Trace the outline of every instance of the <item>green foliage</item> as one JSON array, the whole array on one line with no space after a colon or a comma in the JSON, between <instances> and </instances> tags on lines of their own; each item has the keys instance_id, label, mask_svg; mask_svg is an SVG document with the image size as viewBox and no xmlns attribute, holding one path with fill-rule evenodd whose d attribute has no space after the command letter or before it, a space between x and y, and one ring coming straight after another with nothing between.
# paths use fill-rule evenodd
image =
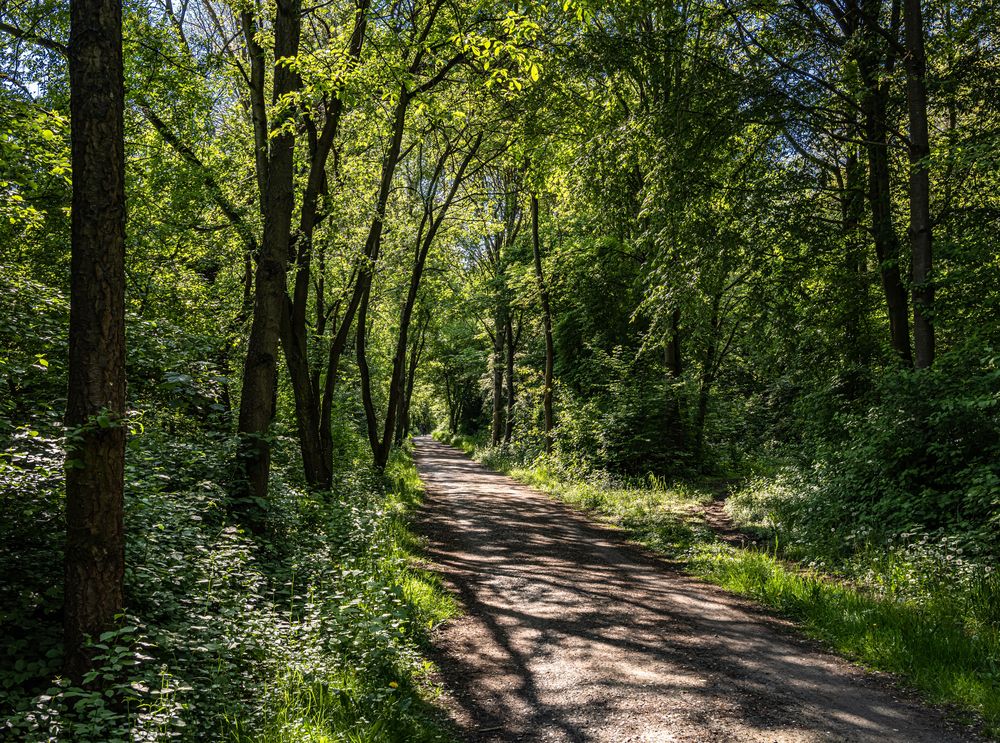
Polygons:
<instances>
[{"instance_id":1,"label":"green foliage","mask_svg":"<svg viewBox=\"0 0 1000 743\"><path fill-rule=\"evenodd\" d=\"M980 550L995 552L1000 511L1000 429L997 412L1000 401L1000 373L993 353L979 358L962 355L947 357L933 370L891 372L877 383L867 407L855 410L843 407L828 426L813 428L807 451L814 461L788 467L779 477L752 483L730 502L740 520L777 529L786 541L824 547L828 554L842 556L865 545L889 542L910 531L957 535ZM827 403L812 400L807 410Z\"/></svg>"},{"instance_id":2,"label":"green foliage","mask_svg":"<svg viewBox=\"0 0 1000 743\"><path fill-rule=\"evenodd\" d=\"M832 581L824 576L800 572L766 553L735 549L717 544L699 547L690 554L689 567L695 574L775 608L802 623L807 631L841 653L873 667L898 674L934 702L952 704L981 715L990 731L1000 733L1000 620L996 608L1000 602L1000 582L995 572L978 580L973 591L957 601L950 591L936 587L927 594L929 600L921 602ZM895 563L912 575L925 576L924 565L906 560Z\"/></svg>"},{"instance_id":3,"label":"green foliage","mask_svg":"<svg viewBox=\"0 0 1000 743\"><path fill-rule=\"evenodd\" d=\"M63 329L68 321L69 311L68 303L61 292L11 267L0 267L0 293L5 299L5 309L0 315L0 382L5 392L0 399L0 438L10 435L12 427L29 426L27 430L45 428L57 423L62 414L60 400L65 395L67 342Z\"/></svg>"},{"instance_id":4,"label":"green foliage","mask_svg":"<svg viewBox=\"0 0 1000 743\"><path fill-rule=\"evenodd\" d=\"M127 615L119 628L95 639L96 663L83 688L71 687L57 676L61 658L59 569L61 538L58 441L25 438L5 469L0 571L5 577L0 683L5 688L3 714L7 721L0 738L12 740L287 740L442 741L450 737L427 702L429 666L419 652L430 628L457 611L437 581L412 565L416 544L405 528L407 513L421 497L411 460L400 454L393 462L388 486L367 470L343 470L332 493L308 493L276 473L267 539L256 542L228 522L220 481L231 457L233 440L210 431L180 438L148 431L131 439L128 461L127 534ZM25 467L28 445L36 461Z\"/></svg>"}]
</instances>

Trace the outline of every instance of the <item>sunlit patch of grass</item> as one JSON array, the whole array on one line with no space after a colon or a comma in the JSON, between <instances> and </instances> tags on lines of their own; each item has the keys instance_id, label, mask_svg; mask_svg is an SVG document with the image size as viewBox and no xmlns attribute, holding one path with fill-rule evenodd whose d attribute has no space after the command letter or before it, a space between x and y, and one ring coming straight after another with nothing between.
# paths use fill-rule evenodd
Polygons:
<instances>
[{"instance_id":1,"label":"sunlit patch of grass","mask_svg":"<svg viewBox=\"0 0 1000 743\"><path fill-rule=\"evenodd\" d=\"M858 588L793 569L771 555L752 550L736 549L716 543L700 545L691 551L688 567L697 575L736 593L749 596L801 622L807 631L841 653L877 669L900 675L933 702L957 705L979 713L994 736L1000 733L1000 628L981 625L971 633L957 606L939 602L934 607L871 595ZM1000 593L1000 583L991 589Z\"/></svg>"},{"instance_id":2,"label":"sunlit patch of grass","mask_svg":"<svg viewBox=\"0 0 1000 743\"><path fill-rule=\"evenodd\" d=\"M405 449L395 453L387 468L386 474L393 483L391 502L396 505L395 516L391 522L392 541L396 554L406 562L407 567L400 583L405 599L414 609L424 627L428 630L460 613L458 603L452 594L445 589L438 574L419 568L423 548L422 541L408 528L408 522L413 510L419 506L424 496L424 487L414 463L411 449Z\"/></svg>"},{"instance_id":3,"label":"sunlit patch of grass","mask_svg":"<svg viewBox=\"0 0 1000 743\"><path fill-rule=\"evenodd\" d=\"M276 677L260 703L265 714L252 730L244 720L233 720L231 740L235 743L435 743L453 743L455 735L443 712L432 705L438 691L429 678L433 665L419 656L433 627L458 614L458 604L436 575L420 567L421 542L409 528L409 519L423 497L423 488L409 450L395 453L386 469L385 516L373 537L379 543L370 560L358 562L352 578L362 585L357 599L341 609L349 613L333 618L318 637L307 637L300 648L291 648L285 664L275 669ZM343 662L337 667L311 657L326 652L324 646L332 641L342 647Z\"/></svg>"},{"instance_id":4,"label":"sunlit patch of grass","mask_svg":"<svg viewBox=\"0 0 1000 743\"><path fill-rule=\"evenodd\" d=\"M467 455L474 455L480 447L478 441L472 437L460 434L453 434L444 429L438 428L431 435L439 441L446 444L460 449Z\"/></svg>"},{"instance_id":5,"label":"sunlit patch of grass","mask_svg":"<svg viewBox=\"0 0 1000 743\"><path fill-rule=\"evenodd\" d=\"M384 743L404 740L416 743L450 743L453 739L451 732L437 720L437 716L409 684L394 682L377 687L365 683L346 672L327 679L308 678L297 671L291 670L278 679L271 693L274 697L269 706L273 711L259 731L237 730L233 740L242 743Z\"/></svg>"}]
</instances>

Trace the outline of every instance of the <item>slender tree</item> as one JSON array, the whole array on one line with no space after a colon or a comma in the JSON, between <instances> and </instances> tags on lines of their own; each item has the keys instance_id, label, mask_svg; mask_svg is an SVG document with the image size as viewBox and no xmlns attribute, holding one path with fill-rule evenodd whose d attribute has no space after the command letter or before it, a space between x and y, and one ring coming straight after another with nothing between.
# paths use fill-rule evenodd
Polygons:
<instances>
[{"instance_id":1,"label":"slender tree","mask_svg":"<svg viewBox=\"0 0 1000 743\"><path fill-rule=\"evenodd\" d=\"M251 60L251 99L253 103L258 183L261 187L264 222L263 240L256 270L254 310L244 369L238 429L241 439L238 457L240 469L235 504L249 529L258 530L263 526L259 505L266 499L270 469L270 446L266 436L275 411L277 360L281 316L285 308L287 266L294 199L293 189L295 134L284 124L293 111L286 105L282 116L269 127L266 119L264 53L259 44L256 19L248 13L243 14L243 25ZM301 0L278 0L274 25L273 103L281 102L299 87L300 80L288 63L298 52L301 29Z\"/></svg>"},{"instance_id":2,"label":"slender tree","mask_svg":"<svg viewBox=\"0 0 1000 743\"><path fill-rule=\"evenodd\" d=\"M539 236L538 211L539 206L537 194L532 193L530 203L532 243L535 274L539 292L545 343L545 359L543 395L543 406L545 449L546 453L551 453L553 441L552 429L554 425L552 399L552 394L554 367L554 348L551 312L548 288L543 273Z\"/></svg>"},{"instance_id":3,"label":"slender tree","mask_svg":"<svg viewBox=\"0 0 1000 743\"><path fill-rule=\"evenodd\" d=\"M935 337L933 318L934 287L932 281L932 222L930 212L930 183L928 159L930 155L928 127L925 48L922 11L920 0L904 0L904 16L907 104L909 120L909 196L912 300L913 307L914 364L918 368L930 367L934 361Z\"/></svg>"}]
</instances>

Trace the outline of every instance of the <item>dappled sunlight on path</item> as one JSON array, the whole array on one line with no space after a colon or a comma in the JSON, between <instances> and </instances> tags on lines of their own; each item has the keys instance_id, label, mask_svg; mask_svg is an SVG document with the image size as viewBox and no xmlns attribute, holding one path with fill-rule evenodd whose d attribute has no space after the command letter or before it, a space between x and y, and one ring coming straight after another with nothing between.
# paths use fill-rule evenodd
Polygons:
<instances>
[{"instance_id":1,"label":"dappled sunlight on path","mask_svg":"<svg viewBox=\"0 0 1000 743\"><path fill-rule=\"evenodd\" d=\"M935 713L888 689L885 683L803 642L789 626L716 589L697 582L631 546L617 532L597 526L566 507L468 460L456 450L422 436L416 442L418 468L429 492L417 527L428 539L428 555L463 601L467 616L446 625L434 641L453 714L469 741L872 741L881 740L943 743L970 739Z\"/></svg>"}]
</instances>

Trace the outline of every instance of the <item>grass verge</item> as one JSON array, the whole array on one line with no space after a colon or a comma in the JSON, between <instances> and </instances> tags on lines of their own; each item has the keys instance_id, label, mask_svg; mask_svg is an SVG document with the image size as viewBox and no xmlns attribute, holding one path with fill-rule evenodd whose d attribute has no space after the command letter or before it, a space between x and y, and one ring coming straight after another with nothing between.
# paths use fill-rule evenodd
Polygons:
<instances>
[{"instance_id":1,"label":"grass verge","mask_svg":"<svg viewBox=\"0 0 1000 743\"><path fill-rule=\"evenodd\" d=\"M55 438L28 442L29 468L0 462L0 697L0 741L99 743L230 741L236 743L452 743L456 735L434 703L435 692L425 651L431 628L456 613L456 601L415 560L419 546L407 526L422 493L411 456L399 452L384 475L365 465L366 445L357 438L357 458L349 455L356 439L344 437L345 454L330 491L318 492L301 486L295 458L277 446L263 533L253 535L231 520L222 483L230 473L235 439L214 431L167 434L154 428L131 441L127 462L126 525L126 591L128 612L120 625L95 639L95 669L86 687L73 686L61 673L61 594L58 573L62 550L62 451Z\"/></svg>"},{"instance_id":2,"label":"grass verge","mask_svg":"<svg viewBox=\"0 0 1000 743\"><path fill-rule=\"evenodd\" d=\"M380 522L374 534L377 547L368 563L352 566L365 587L345 604L355 603L359 611L350 613L350 623L368 625L350 640L353 647L344 652L344 662L331 673L317 675L292 663L283 668L268 695L267 714L262 730L250 731L237 725L234 740L244 743L394 743L404 740L416 743L453 743L456 736L440 710L433 705L434 690L428 678L432 665L421 656L429 641L430 631L438 624L458 614L458 604L434 574L419 567L420 542L408 528L411 515L423 498L423 487L417 474L410 450L396 452L385 472L385 494Z\"/></svg>"}]
</instances>

